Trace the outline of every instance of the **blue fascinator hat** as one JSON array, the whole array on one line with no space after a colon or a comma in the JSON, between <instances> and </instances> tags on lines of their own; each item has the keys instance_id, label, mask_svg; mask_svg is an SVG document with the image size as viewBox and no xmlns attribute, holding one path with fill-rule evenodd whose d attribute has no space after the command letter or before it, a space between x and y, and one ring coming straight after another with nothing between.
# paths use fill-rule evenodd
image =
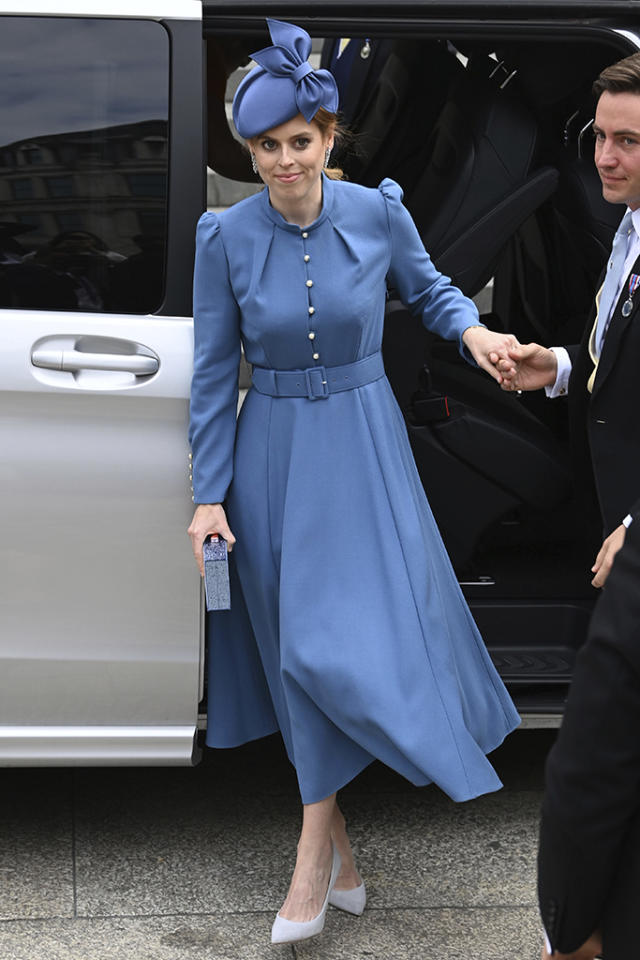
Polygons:
<instances>
[{"instance_id":1,"label":"blue fascinator hat","mask_svg":"<svg viewBox=\"0 0 640 960\"><path fill-rule=\"evenodd\" d=\"M311 50L311 38L305 30L292 24L268 18L266 19L274 45L253 53L252 57L258 65L249 72L238 87L233 102L233 118L236 129L243 138L248 139L286 122L300 113L309 123L320 107L335 113L338 107L338 92L334 76L327 70L314 70L308 61Z\"/></svg>"}]
</instances>

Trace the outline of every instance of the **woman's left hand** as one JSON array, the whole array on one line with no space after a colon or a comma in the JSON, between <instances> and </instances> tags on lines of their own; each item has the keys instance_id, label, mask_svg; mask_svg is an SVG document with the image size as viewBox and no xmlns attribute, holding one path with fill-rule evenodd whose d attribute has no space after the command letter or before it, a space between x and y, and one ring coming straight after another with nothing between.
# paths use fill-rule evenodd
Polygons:
<instances>
[{"instance_id":1,"label":"woman's left hand","mask_svg":"<svg viewBox=\"0 0 640 960\"><path fill-rule=\"evenodd\" d=\"M496 365L501 360L512 362L508 350L516 348L519 344L517 338L510 334L498 333L481 326L471 326L466 329L462 336L463 342L472 355L479 367L489 373L498 383L502 382L503 378Z\"/></svg>"}]
</instances>

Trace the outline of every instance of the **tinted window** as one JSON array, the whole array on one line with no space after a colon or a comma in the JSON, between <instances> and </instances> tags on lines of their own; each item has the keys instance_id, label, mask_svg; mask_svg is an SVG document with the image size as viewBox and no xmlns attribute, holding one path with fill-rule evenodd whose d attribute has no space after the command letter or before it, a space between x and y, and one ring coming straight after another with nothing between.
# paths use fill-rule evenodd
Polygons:
<instances>
[{"instance_id":1,"label":"tinted window","mask_svg":"<svg viewBox=\"0 0 640 960\"><path fill-rule=\"evenodd\" d=\"M163 297L166 237L169 83L169 48L166 30L156 22L56 18L0 17L0 302L1 307L152 313L159 308Z\"/></svg>"}]
</instances>

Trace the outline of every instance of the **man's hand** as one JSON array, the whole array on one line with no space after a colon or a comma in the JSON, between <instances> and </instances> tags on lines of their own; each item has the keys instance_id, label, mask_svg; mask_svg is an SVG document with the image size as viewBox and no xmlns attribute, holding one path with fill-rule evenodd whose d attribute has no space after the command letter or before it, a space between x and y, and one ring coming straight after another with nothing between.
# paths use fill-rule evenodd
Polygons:
<instances>
[{"instance_id":1,"label":"man's hand","mask_svg":"<svg viewBox=\"0 0 640 960\"><path fill-rule=\"evenodd\" d=\"M624 543L626 532L626 527L621 523L604 541L598 554L591 570L595 575L591 582L594 587L599 588L603 587L610 573L616 554L620 550Z\"/></svg>"},{"instance_id":2,"label":"man's hand","mask_svg":"<svg viewBox=\"0 0 640 960\"><path fill-rule=\"evenodd\" d=\"M602 941L600 932L596 931L578 950L568 954L560 953L555 951L550 955L544 947L542 955L542 960L594 960L602 954Z\"/></svg>"},{"instance_id":3,"label":"man's hand","mask_svg":"<svg viewBox=\"0 0 640 960\"><path fill-rule=\"evenodd\" d=\"M536 343L531 343L508 349L506 356L500 356L497 352L490 354L490 360L494 365L498 373L497 379L504 391L528 391L540 389L554 384L557 374L557 358L555 352Z\"/></svg>"}]
</instances>

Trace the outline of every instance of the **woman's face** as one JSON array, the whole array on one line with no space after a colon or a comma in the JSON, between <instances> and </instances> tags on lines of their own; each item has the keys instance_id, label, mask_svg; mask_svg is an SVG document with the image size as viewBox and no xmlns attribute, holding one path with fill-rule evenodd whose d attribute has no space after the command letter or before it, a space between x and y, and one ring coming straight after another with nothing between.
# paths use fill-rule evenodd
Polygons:
<instances>
[{"instance_id":1,"label":"woman's face","mask_svg":"<svg viewBox=\"0 0 640 960\"><path fill-rule=\"evenodd\" d=\"M286 209L300 204L321 202L321 192L320 175L323 168L326 150L333 146L333 134L324 137L318 125L313 120L308 123L299 115L288 122L269 130L249 142L255 156L260 176L269 189L272 205L277 208L282 204Z\"/></svg>"}]
</instances>

